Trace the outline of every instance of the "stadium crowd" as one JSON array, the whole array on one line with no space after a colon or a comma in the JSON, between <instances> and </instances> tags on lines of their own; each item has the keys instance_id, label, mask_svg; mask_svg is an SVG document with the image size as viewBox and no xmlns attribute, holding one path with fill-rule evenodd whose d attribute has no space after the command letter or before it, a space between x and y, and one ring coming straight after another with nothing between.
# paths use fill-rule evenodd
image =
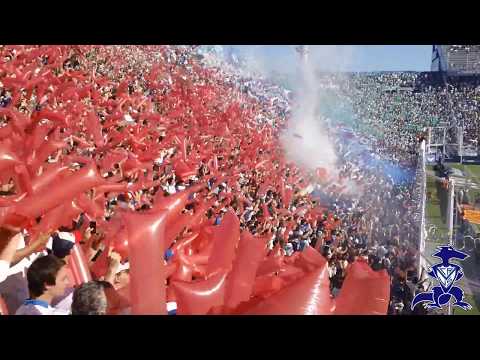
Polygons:
<instances>
[{"instance_id":1,"label":"stadium crowd","mask_svg":"<svg viewBox=\"0 0 480 360\"><path fill-rule=\"evenodd\" d=\"M129 283L129 261L125 247L113 238L120 236L112 228L122 210L149 211L161 199L193 189L182 214L200 214L207 225L218 226L230 208L237 215L241 229L264 239L270 252L279 252L290 258L309 246L318 250L327 260L332 298L337 296L346 277L349 264L364 259L374 271L386 270L392 280L388 314L411 314L410 303L415 293L425 287L418 280L418 225L414 217L419 207L413 195L414 179L404 182L396 181L377 164L353 155L341 134L341 123L324 122L331 132L337 134L335 144L338 154L337 173L305 171L282 158L279 136L290 116L292 99L289 91L271 81L246 76L231 67L204 65L205 57L196 46L76 46L53 47L3 46L0 50L0 139L2 143L2 160L13 157L11 149L30 136L35 137L21 155L26 160L9 167L2 177L2 207L21 202L23 194L47 189L26 180L25 169L33 179L60 169L56 165L68 165L64 172L76 173L94 161L103 179L122 188L94 189L73 204L80 209L72 218L46 222L47 214L35 214L33 224L11 225L1 213L0 276L0 294L5 304L3 311L12 314L129 314L128 303L122 295ZM432 89L424 92L398 91L402 87L415 85L415 74L351 75L335 92L342 106L352 108L353 138L366 143L374 155L406 170L416 169L418 135L424 127L448 116L452 112L444 106L445 91ZM72 253L79 244L83 248L93 279L75 287L67 266L72 260ZM454 91L453 102L463 119L470 119L475 91L464 92ZM196 226L186 224L176 230L164 261L176 256L175 245ZM166 304L174 312L174 300ZM426 313L419 305L414 313ZM38 119L35 126L25 118ZM329 81L338 82L330 74Z\"/></svg>"}]
</instances>

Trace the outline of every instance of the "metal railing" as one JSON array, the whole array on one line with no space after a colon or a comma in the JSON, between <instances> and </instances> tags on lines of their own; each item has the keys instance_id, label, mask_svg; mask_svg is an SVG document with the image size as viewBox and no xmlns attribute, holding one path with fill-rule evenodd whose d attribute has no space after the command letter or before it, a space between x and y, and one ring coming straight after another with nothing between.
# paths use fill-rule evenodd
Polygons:
<instances>
[{"instance_id":1,"label":"metal railing","mask_svg":"<svg viewBox=\"0 0 480 360\"><path fill-rule=\"evenodd\" d=\"M417 218L416 219L419 231L419 255L423 254L425 250L425 239L427 234L425 218L426 202L426 143L424 139L420 145L419 157L417 162L416 177L416 182L414 192L414 196L418 205L416 213ZM418 270L418 274L422 274L422 270L425 266L424 256L419 256Z\"/></svg>"}]
</instances>

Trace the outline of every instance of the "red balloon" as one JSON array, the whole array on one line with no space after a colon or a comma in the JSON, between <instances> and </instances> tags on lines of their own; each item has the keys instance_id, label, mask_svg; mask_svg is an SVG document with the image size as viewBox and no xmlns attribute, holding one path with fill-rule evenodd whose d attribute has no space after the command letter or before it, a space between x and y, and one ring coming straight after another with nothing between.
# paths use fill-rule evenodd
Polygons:
<instances>
[{"instance_id":1,"label":"red balloon","mask_svg":"<svg viewBox=\"0 0 480 360\"><path fill-rule=\"evenodd\" d=\"M269 274L270 275L265 275L257 277L254 284L252 296L257 297L267 298L273 294L277 292L283 288L286 282L281 278L277 275Z\"/></svg>"},{"instance_id":2,"label":"red balloon","mask_svg":"<svg viewBox=\"0 0 480 360\"><path fill-rule=\"evenodd\" d=\"M272 249L268 255L268 257L283 257L285 254L285 252L281 247L279 243L277 243L273 249Z\"/></svg>"},{"instance_id":3,"label":"red balloon","mask_svg":"<svg viewBox=\"0 0 480 360\"><path fill-rule=\"evenodd\" d=\"M387 315L390 298L390 279L388 273L384 270L377 272L371 269L367 262L358 260L348 266L346 277L339 294L336 299L336 306L335 315Z\"/></svg>"},{"instance_id":4,"label":"red balloon","mask_svg":"<svg viewBox=\"0 0 480 360\"><path fill-rule=\"evenodd\" d=\"M59 227L64 226L69 227L72 225L72 221L83 211L74 201L70 201L60 205L46 213L42 218L39 224L35 228L36 233L44 232L44 233L57 230Z\"/></svg>"},{"instance_id":5,"label":"red balloon","mask_svg":"<svg viewBox=\"0 0 480 360\"><path fill-rule=\"evenodd\" d=\"M95 188L96 193L104 193L108 192L117 193L123 193L128 191L129 189L128 184L124 183L115 184L117 183L113 184L109 184L101 185Z\"/></svg>"},{"instance_id":6,"label":"red balloon","mask_svg":"<svg viewBox=\"0 0 480 360\"><path fill-rule=\"evenodd\" d=\"M39 149L34 151L27 161L27 163L32 173L36 173L38 169L47 159L51 155L58 150L66 147L68 145L64 141L56 140L52 138L45 142L38 148Z\"/></svg>"},{"instance_id":7,"label":"red balloon","mask_svg":"<svg viewBox=\"0 0 480 360\"><path fill-rule=\"evenodd\" d=\"M102 218L104 215L104 208L96 203L96 202L83 193L77 197L77 202L79 207L92 218Z\"/></svg>"},{"instance_id":8,"label":"red balloon","mask_svg":"<svg viewBox=\"0 0 480 360\"><path fill-rule=\"evenodd\" d=\"M31 150L37 150L45 141L45 139L47 135L54 127L54 125L50 123L45 123L47 124L37 124L37 126L33 129L32 134L32 135L28 137L28 141L27 142L26 147Z\"/></svg>"},{"instance_id":9,"label":"red balloon","mask_svg":"<svg viewBox=\"0 0 480 360\"><path fill-rule=\"evenodd\" d=\"M200 225L205 218L205 213L208 208L212 202L208 202L196 207L194 215L182 214L178 215L176 219L171 218L168 224L165 240L166 239L165 248L171 247L170 246L177 235L185 228L192 229Z\"/></svg>"},{"instance_id":10,"label":"red balloon","mask_svg":"<svg viewBox=\"0 0 480 360\"><path fill-rule=\"evenodd\" d=\"M178 177L183 180L185 180L189 177L197 174L197 172L195 168L188 165L182 160L179 160L174 164L175 172Z\"/></svg>"},{"instance_id":11,"label":"red balloon","mask_svg":"<svg viewBox=\"0 0 480 360\"><path fill-rule=\"evenodd\" d=\"M290 205L293 195L293 190L291 189L285 189L285 193L284 204L283 204L285 208L288 208Z\"/></svg>"},{"instance_id":12,"label":"red balloon","mask_svg":"<svg viewBox=\"0 0 480 360\"><path fill-rule=\"evenodd\" d=\"M232 265L235 254L235 249L240 239L240 224L238 218L231 208L225 214L220 225L216 227L213 236L213 248L209 258L207 269L207 276L209 277L219 272L223 271L228 272L232 269Z\"/></svg>"},{"instance_id":13,"label":"red balloon","mask_svg":"<svg viewBox=\"0 0 480 360\"><path fill-rule=\"evenodd\" d=\"M17 202L21 200L26 197L27 193L24 193L17 195L1 196L0 199L0 207L7 207L13 205Z\"/></svg>"},{"instance_id":14,"label":"red balloon","mask_svg":"<svg viewBox=\"0 0 480 360\"><path fill-rule=\"evenodd\" d=\"M123 214L128 232L129 261L130 265L130 281L132 312L134 314L166 314L166 300L164 254L164 250L163 246L165 233L165 227L167 212L163 210L139 214L135 213Z\"/></svg>"},{"instance_id":15,"label":"red balloon","mask_svg":"<svg viewBox=\"0 0 480 360\"><path fill-rule=\"evenodd\" d=\"M108 152L100 161L100 164L101 168L105 170L109 170L113 169L115 164L119 164L126 160L128 158L128 154L127 152L119 151L110 151L112 152Z\"/></svg>"},{"instance_id":16,"label":"red balloon","mask_svg":"<svg viewBox=\"0 0 480 360\"><path fill-rule=\"evenodd\" d=\"M23 228L30 228L34 224L35 220L27 219L23 216L18 215L14 213L15 205L11 205L13 206L0 207L0 226L6 224L4 225L9 225L14 227Z\"/></svg>"},{"instance_id":17,"label":"red balloon","mask_svg":"<svg viewBox=\"0 0 480 360\"><path fill-rule=\"evenodd\" d=\"M9 168L11 168L18 164L22 163L15 153L11 148L10 142L4 141L0 144L0 171L3 171Z\"/></svg>"},{"instance_id":18,"label":"red balloon","mask_svg":"<svg viewBox=\"0 0 480 360\"><path fill-rule=\"evenodd\" d=\"M294 266L285 264L281 268L278 276L284 280L286 281L287 285L291 283L300 279L305 276L305 272L299 268Z\"/></svg>"},{"instance_id":19,"label":"red balloon","mask_svg":"<svg viewBox=\"0 0 480 360\"><path fill-rule=\"evenodd\" d=\"M122 261L128 260L129 256L129 240L128 235L126 229L123 229L116 233L112 243L113 250L121 256Z\"/></svg>"},{"instance_id":20,"label":"red balloon","mask_svg":"<svg viewBox=\"0 0 480 360\"><path fill-rule=\"evenodd\" d=\"M173 261L169 263L168 262L165 268L165 275L166 279L169 279L172 274L177 270L178 265L179 264Z\"/></svg>"},{"instance_id":21,"label":"red balloon","mask_svg":"<svg viewBox=\"0 0 480 360\"><path fill-rule=\"evenodd\" d=\"M56 123L57 123L57 125L65 126L69 125L66 122L65 115L58 112L54 112L50 110L46 109L43 109L35 114L35 119L48 119Z\"/></svg>"},{"instance_id":22,"label":"red balloon","mask_svg":"<svg viewBox=\"0 0 480 360\"><path fill-rule=\"evenodd\" d=\"M103 183L103 179L99 175L94 163L89 164L89 165L69 176L68 180L57 185L49 192L40 192L27 197L18 203L15 207L15 213L22 215L28 218L35 218L43 214L64 202L71 200L84 191L88 190Z\"/></svg>"},{"instance_id":23,"label":"red balloon","mask_svg":"<svg viewBox=\"0 0 480 360\"><path fill-rule=\"evenodd\" d=\"M195 232L182 238L178 241L175 244L172 248L174 255L178 253L178 252L182 252L185 253L186 248L191 246L192 242L198 237L199 233Z\"/></svg>"},{"instance_id":24,"label":"red balloon","mask_svg":"<svg viewBox=\"0 0 480 360\"><path fill-rule=\"evenodd\" d=\"M328 270L326 265L309 274L297 281L275 293L246 312L246 314L253 315L327 315L332 314L335 308L334 302L330 296Z\"/></svg>"},{"instance_id":25,"label":"red balloon","mask_svg":"<svg viewBox=\"0 0 480 360\"><path fill-rule=\"evenodd\" d=\"M238 306L241 302L249 300L253 290L253 286L257 270L264 253L266 245L262 238L253 237L248 231L241 232L241 234L239 243L233 264L232 270L228 276L225 297L225 304L227 307L234 308Z\"/></svg>"},{"instance_id":26,"label":"red balloon","mask_svg":"<svg viewBox=\"0 0 480 360\"><path fill-rule=\"evenodd\" d=\"M190 267L186 264L182 262L179 262L175 272L171 275L171 281L177 281L175 280L186 282L191 282L192 280L192 268Z\"/></svg>"},{"instance_id":27,"label":"red balloon","mask_svg":"<svg viewBox=\"0 0 480 360\"><path fill-rule=\"evenodd\" d=\"M295 266L296 266L307 272L313 271L317 268L322 267L327 263L327 260L316 250L310 246L306 246L304 250L300 254L295 262Z\"/></svg>"},{"instance_id":28,"label":"red balloon","mask_svg":"<svg viewBox=\"0 0 480 360\"><path fill-rule=\"evenodd\" d=\"M226 276L226 272L219 272L205 280L196 281L191 283L176 281L172 281L171 286L174 290L177 301L177 314L182 315L202 315L207 314L212 307L223 305L225 289Z\"/></svg>"},{"instance_id":29,"label":"red balloon","mask_svg":"<svg viewBox=\"0 0 480 360\"><path fill-rule=\"evenodd\" d=\"M206 265L198 264L194 264L192 268L192 274L195 279L206 279Z\"/></svg>"},{"instance_id":30,"label":"red balloon","mask_svg":"<svg viewBox=\"0 0 480 360\"><path fill-rule=\"evenodd\" d=\"M90 271L88 267L88 262L86 258L80 245L75 243L71 251L71 256L68 263L69 267L72 272L75 282L75 286L81 285L81 284L92 280Z\"/></svg>"},{"instance_id":31,"label":"red balloon","mask_svg":"<svg viewBox=\"0 0 480 360\"><path fill-rule=\"evenodd\" d=\"M99 120L93 112L90 112L87 117L85 124L86 124L87 130L89 133L93 135L94 140L96 147L100 147L104 146L105 141L104 140L101 127Z\"/></svg>"},{"instance_id":32,"label":"red balloon","mask_svg":"<svg viewBox=\"0 0 480 360\"><path fill-rule=\"evenodd\" d=\"M282 257L267 257L265 260L261 261L258 267L256 274L258 276L270 275L276 272L279 272L284 263L284 258Z\"/></svg>"},{"instance_id":33,"label":"red balloon","mask_svg":"<svg viewBox=\"0 0 480 360\"><path fill-rule=\"evenodd\" d=\"M69 168L59 163L58 163L47 166L49 167L45 167L43 172L40 176L32 177L31 182L32 189L34 193L38 192L47 188L54 180L64 176L64 175L68 175L69 171L68 172Z\"/></svg>"},{"instance_id":34,"label":"red balloon","mask_svg":"<svg viewBox=\"0 0 480 360\"><path fill-rule=\"evenodd\" d=\"M176 218L180 212L185 206L188 200L190 194L187 189L183 191L169 196L164 197L159 191L155 197L155 207L158 208L168 210L169 214L170 214L169 218L172 217ZM172 215L175 214L175 216Z\"/></svg>"},{"instance_id":35,"label":"red balloon","mask_svg":"<svg viewBox=\"0 0 480 360\"><path fill-rule=\"evenodd\" d=\"M288 256L284 257L284 260L285 264L289 265L293 265L300 255L300 252L295 252L290 256Z\"/></svg>"},{"instance_id":36,"label":"red balloon","mask_svg":"<svg viewBox=\"0 0 480 360\"><path fill-rule=\"evenodd\" d=\"M5 138L10 138L13 132L13 127L9 124L5 126L0 128L0 140L7 139Z\"/></svg>"}]
</instances>

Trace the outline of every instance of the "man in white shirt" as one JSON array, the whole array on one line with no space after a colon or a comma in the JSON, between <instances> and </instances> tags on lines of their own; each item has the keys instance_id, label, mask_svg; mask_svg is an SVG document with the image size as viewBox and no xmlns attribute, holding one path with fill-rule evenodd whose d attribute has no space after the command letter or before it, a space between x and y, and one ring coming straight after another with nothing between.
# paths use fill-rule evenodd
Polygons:
<instances>
[{"instance_id":1,"label":"man in white shirt","mask_svg":"<svg viewBox=\"0 0 480 360\"><path fill-rule=\"evenodd\" d=\"M16 251L20 240L20 236L15 236L14 232L4 228L0 228L0 283L1 283L7 278L9 274L10 264L13 262Z\"/></svg>"},{"instance_id":2,"label":"man in white shirt","mask_svg":"<svg viewBox=\"0 0 480 360\"><path fill-rule=\"evenodd\" d=\"M36 259L29 268L27 272L27 278L30 295L30 299L25 300L22 306L16 311L16 315L67 315L69 313L51 306L51 303L54 298L64 294L66 289L69 285L68 272L65 262L53 255L42 256Z\"/></svg>"},{"instance_id":3,"label":"man in white shirt","mask_svg":"<svg viewBox=\"0 0 480 360\"><path fill-rule=\"evenodd\" d=\"M7 239L7 244L1 251L0 260L0 295L3 299L10 314L14 314L18 308L28 296L28 287L26 277L26 270L35 259L44 253L38 251L42 249L48 240L48 235L42 234L35 240L26 245L23 234L21 232L0 228L0 249Z\"/></svg>"}]
</instances>

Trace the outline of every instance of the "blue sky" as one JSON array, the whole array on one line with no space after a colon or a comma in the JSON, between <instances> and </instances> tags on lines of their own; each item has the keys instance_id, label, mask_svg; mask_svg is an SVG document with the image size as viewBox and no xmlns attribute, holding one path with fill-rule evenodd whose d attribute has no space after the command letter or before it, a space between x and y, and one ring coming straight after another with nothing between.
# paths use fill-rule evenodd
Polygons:
<instances>
[{"instance_id":1,"label":"blue sky","mask_svg":"<svg viewBox=\"0 0 480 360\"><path fill-rule=\"evenodd\" d=\"M322 70L335 71L428 71L430 67L432 45L340 45L336 46L311 46L311 62ZM293 46L281 45L273 45L255 46L251 45L239 46L230 46L242 54L254 59L255 65L260 67L283 72L289 72L295 65L295 54Z\"/></svg>"}]
</instances>

